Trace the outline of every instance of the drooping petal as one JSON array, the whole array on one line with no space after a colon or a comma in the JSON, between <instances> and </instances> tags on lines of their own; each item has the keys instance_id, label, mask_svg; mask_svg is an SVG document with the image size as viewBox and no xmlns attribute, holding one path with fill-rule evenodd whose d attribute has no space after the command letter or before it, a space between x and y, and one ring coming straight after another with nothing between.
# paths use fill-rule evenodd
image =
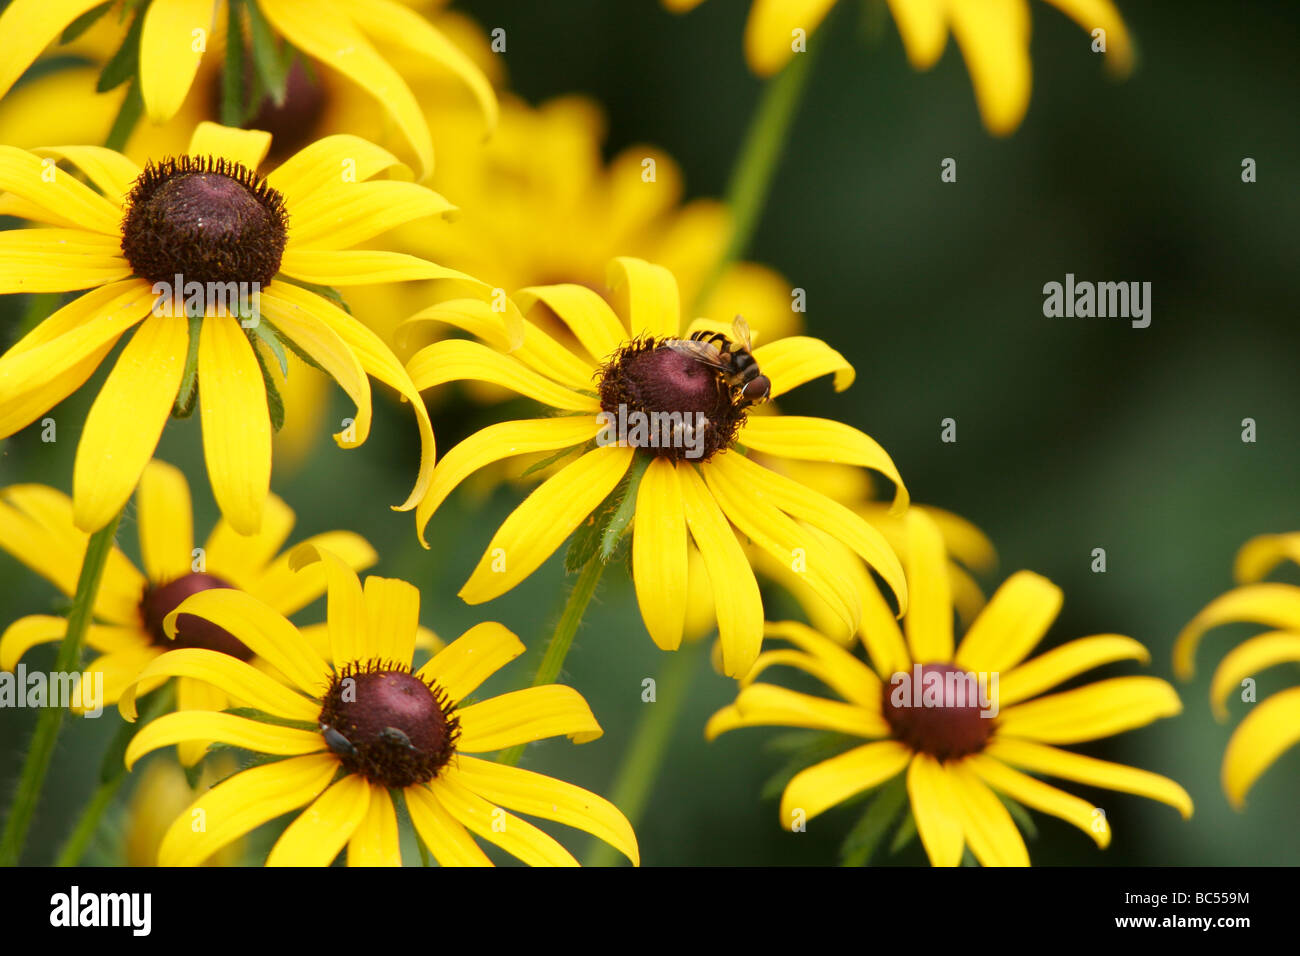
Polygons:
<instances>
[{"instance_id":1,"label":"drooping petal","mask_svg":"<svg viewBox=\"0 0 1300 956\"><path fill-rule=\"evenodd\" d=\"M619 482L631 463L633 449L629 447L606 446L596 448L567 465L532 492L507 518L499 528L469 579L458 593L468 604L479 604L505 593L538 568L600 504Z\"/></svg>"},{"instance_id":2,"label":"drooping petal","mask_svg":"<svg viewBox=\"0 0 1300 956\"><path fill-rule=\"evenodd\" d=\"M404 796L413 823L421 841L442 867L490 867L494 864L461 823L449 813L426 786L407 787Z\"/></svg>"},{"instance_id":3,"label":"drooping petal","mask_svg":"<svg viewBox=\"0 0 1300 956\"><path fill-rule=\"evenodd\" d=\"M131 267L121 255L120 242L108 236L79 229L55 228L30 228L0 231L0 294L77 291L120 281L131 275Z\"/></svg>"},{"instance_id":4,"label":"drooping petal","mask_svg":"<svg viewBox=\"0 0 1300 956\"><path fill-rule=\"evenodd\" d=\"M1093 668L1121 660L1136 660L1143 663L1149 662L1149 653L1140 642L1121 635L1106 634L1086 637L1069 642L1017 666L1007 673L1000 675L998 694L1000 706L1008 706L1030 698Z\"/></svg>"},{"instance_id":5,"label":"drooping petal","mask_svg":"<svg viewBox=\"0 0 1300 956\"><path fill-rule=\"evenodd\" d=\"M400 837L394 805L387 791L372 786L367 810L347 845L347 863L349 867L401 866Z\"/></svg>"},{"instance_id":6,"label":"drooping petal","mask_svg":"<svg viewBox=\"0 0 1300 956\"><path fill-rule=\"evenodd\" d=\"M990 786L1030 808L1055 816L1072 824L1091 836L1100 848L1110 845L1111 832L1104 813L1087 801L1020 772L1006 764L985 754L975 754L963 761Z\"/></svg>"},{"instance_id":7,"label":"drooping petal","mask_svg":"<svg viewBox=\"0 0 1300 956\"><path fill-rule=\"evenodd\" d=\"M955 801L961 820L964 839L982 866L1029 866L1029 858L1026 846L1007 808L996 795L964 761L951 761L944 768L952 782Z\"/></svg>"},{"instance_id":8,"label":"drooping petal","mask_svg":"<svg viewBox=\"0 0 1300 956\"><path fill-rule=\"evenodd\" d=\"M40 147L33 151L39 154L55 156L67 160L77 166L104 195L110 202L120 207L125 201L130 191L142 173L142 168L133 160L114 150L105 147L86 145ZM120 239L117 244L120 255Z\"/></svg>"},{"instance_id":9,"label":"drooping petal","mask_svg":"<svg viewBox=\"0 0 1300 956\"><path fill-rule=\"evenodd\" d=\"M1275 631L1257 636L1244 642L1225 656L1216 670L1211 683L1210 695L1212 708L1217 719L1224 720L1227 716L1226 701L1233 691L1240 688L1245 679L1279 663L1300 662L1300 633Z\"/></svg>"},{"instance_id":10,"label":"drooping petal","mask_svg":"<svg viewBox=\"0 0 1300 956\"><path fill-rule=\"evenodd\" d=\"M802 336L789 336L755 348L752 354L760 369L771 381L771 397L776 398L807 382L828 374L834 375L833 383L836 392L846 390L854 381L855 371L843 356L819 339Z\"/></svg>"},{"instance_id":11,"label":"drooping petal","mask_svg":"<svg viewBox=\"0 0 1300 956\"><path fill-rule=\"evenodd\" d=\"M218 519L204 546L207 564L215 572L246 590L285 543L296 521L294 511L278 496L270 494L264 503L260 531L255 535L247 536L239 535L225 519Z\"/></svg>"},{"instance_id":12,"label":"drooping petal","mask_svg":"<svg viewBox=\"0 0 1300 956\"><path fill-rule=\"evenodd\" d=\"M320 704L302 696L256 668L232 656L219 652L196 648L183 648L165 653L150 662L138 673L138 680L143 681L158 677L178 676L203 681L220 688L245 705L265 712L273 716L292 720L315 721L320 711ZM126 719L132 721L136 719L135 699L142 690L135 688L124 694L119 702L119 709Z\"/></svg>"},{"instance_id":13,"label":"drooping petal","mask_svg":"<svg viewBox=\"0 0 1300 956\"><path fill-rule=\"evenodd\" d=\"M366 817L374 788L362 777L353 774L342 777L322 794L289 825L273 847L266 861L266 866L322 867L330 865L351 839Z\"/></svg>"},{"instance_id":14,"label":"drooping petal","mask_svg":"<svg viewBox=\"0 0 1300 956\"><path fill-rule=\"evenodd\" d=\"M967 633L957 650L955 664L963 669L976 672L1001 673L1018 665L1041 639L1057 616L1063 601L1062 590L1046 578L1028 571L1020 571L1008 579L995 593Z\"/></svg>"},{"instance_id":15,"label":"drooping petal","mask_svg":"<svg viewBox=\"0 0 1300 956\"><path fill-rule=\"evenodd\" d=\"M266 177L267 184L281 193L288 209L294 209L301 203L319 191L329 189L341 181L341 171L346 168L353 172L358 182L364 182L384 171L396 167L405 171L404 165L390 152L362 138L349 134L334 134L312 142L286 160Z\"/></svg>"},{"instance_id":16,"label":"drooping petal","mask_svg":"<svg viewBox=\"0 0 1300 956\"><path fill-rule=\"evenodd\" d=\"M528 688L505 694L458 709L461 733L457 746L460 751L467 753L484 753L560 735L566 735L577 744L597 739L603 733L584 698L574 689L564 685L552 684Z\"/></svg>"},{"instance_id":17,"label":"drooping petal","mask_svg":"<svg viewBox=\"0 0 1300 956\"><path fill-rule=\"evenodd\" d=\"M764 77L777 73L795 54L795 31L799 31L806 45L836 0L754 0L745 29L745 50L747 63L754 72Z\"/></svg>"},{"instance_id":18,"label":"drooping petal","mask_svg":"<svg viewBox=\"0 0 1300 956\"><path fill-rule=\"evenodd\" d=\"M904 624L912 660L922 664L951 662L953 653L953 614L945 550L937 526L922 511L910 510L906 517L908 542L906 560L910 599L909 608Z\"/></svg>"},{"instance_id":19,"label":"drooping petal","mask_svg":"<svg viewBox=\"0 0 1300 956\"><path fill-rule=\"evenodd\" d=\"M188 810L180 815L167 831L159 847L159 864L163 866L197 866L216 852L266 822L312 801L326 788L339 766L335 755L313 755L290 758L242 771L197 798ZM200 811L203 827L194 826Z\"/></svg>"},{"instance_id":20,"label":"drooping petal","mask_svg":"<svg viewBox=\"0 0 1300 956\"><path fill-rule=\"evenodd\" d=\"M523 312L527 313L537 301L541 301L562 320L596 362L603 362L627 341L628 333L603 297L588 287L572 283L524 288L511 296Z\"/></svg>"},{"instance_id":21,"label":"drooping petal","mask_svg":"<svg viewBox=\"0 0 1300 956\"><path fill-rule=\"evenodd\" d=\"M1268 575L1282 560L1300 564L1300 533L1258 535L1246 542L1238 551L1234 565L1234 579L1240 584L1248 584L1256 582Z\"/></svg>"},{"instance_id":22,"label":"drooping petal","mask_svg":"<svg viewBox=\"0 0 1300 956\"><path fill-rule=\"evenodd\" d=\"M1029 13L1027 0L986 0L982 4L950 3L948 9L953 35L962 52L975 89L976 99L984 125L994 135L1008 135L1018 127L1028 107L1032 78L1029 50Z\"/></svg>"},{"instance_id":23,"label":"drooping petal","mask_svg":"<svg viewBox=\"0 0 1300 956\"><path fill-rule=\"evenodd\" d=\"M715 713L706 726L705 733L706 739L712 740L724 732L742 727L769 726L785 726L834 731L864 737L881 737L889 735L889 728L879 713L857 706L797 692L773 685L756 683L742 689L734 703Z\"/></svg>"},{"instance_id":24,"label":"drooping petal","mask_svg":"<svg viewBox=\"0 0 1300 956\"><path fill-rule=\"evenodd\" d=\"M294 570L290 565L291 551L280 555L245 586L246 590L286 617L293 614L325 593L327 586L325 571L320 565L310 565ZM353 532L335 531L313 536L300 543L329 551L340 558L355 573L373 565L378 559L377 551L363 538Z\"/></svg>"},{"instance_id":25,"label":"drooping petal","mask_svg":"<svg viewBox=\"0 0 1300 956\"><path fill-rule=\"evenodd\" d=\"M465 756L458 759L455 777L457 782L496 805L532 816L555 821L584 831L611 845L637 866L640 860L637 841L631 825L617 807L600 796L563 781L526 770Z\"/></svg>"},{"instance_id":26,"label":"drooping petal","mask_svg":"<svg viewBox=\"0 0 1300 956\"><path fill-rule=\"evenodd\" d=\"M14 0L0 15L0 34L5 40L5 56L0 61L0 97L4 96L47 46L54 42L69 25L84 13L98 5L99 0Z\"/></svg>"},{"instance_id":27,"label":"drooping petal","mask_svg":"<svg viewBox=\"0 0 1300 956\"><path fill-rule=\"evenodd\" d=\"M650 462L642 476L638 490L632 540L632 572L639 610L648 632L658 647L671 651L679 648L685 624L688 592L687 527L677 468L665 459L657 458Z\"/></svg>"},{"instance_id":28,"label":"drooping petal","mask_svg":"<svg viewBox=\"0 0 1300 956\"><path fill-rule=\"evenodd\" d=\"M912 751L896 741L888 740L868 743L816 764L796 774L786 786L781 799L781 824L790 830L796 820L809 820L826 810L869 788L876 786L894 777L905 769L912 758ZM803 818L798 817L798 810L803 812Z\"/></svg>"},{"instance_id":29,"label":"drooping petal","mask_svg":"<svg viewBox=\"0 0 1300 956\"><path fill-rule=\"evenodd\" d=\"M471 694L496 671L524 652L525 648L516 635L499 623L485 622L471 628L429 660L416 674L423 680L436 682L448 695L452 701L459 701Z\"/></svg>"},{"instance_id":30,"label":"drooping petal","mask_svg":"<svg viewBox=\"0 0 1300 956\"><path fill-rule=\"evenodd\" d=\"M617 257L610 262L606 284L626 307L619 310L626 317L631 337L650 336L657 338L676 336L681 326L681 315L677 284L671 272L661 266L631 257Z\"/></svg>"},{"instance_id":31,"label":"drooping petal","mask_svg":"<svg viewBox=\"0 0 1300 956\"><path fill-rule=\"evenodd\" d=\"M1249 791L1262 774L1273 764L1284 751L1300 742L1300 686L1275 694L1252 708L1232 736L1225 751L1221 775L1223 788L1233 806L1241 810Z\"/></svg>"},{"instance_id":32,"label":"drooping petal","mask_svg":"<svg viewBox=\"0 0 1300 956\"><path fill-rule=\"evenodd\" d=\"M213 25L215 4L210 0L153 0L143 11L144 21L140 38L139 61L140 91L149 120L155 124L162 124L172 119L189 93ZM228 42L239 42L234 37Z\"/></svg>"},{"instance_id":33,"label":"drooping petal","mask_svg":"<svg viewBox=\"0 0 1300 956\"><path fill-rule=\"evenodd\" d=\"M920 838L933 866L954 867L960 864L964 843L962 820L952 780L945 768L929 754L917 753L908 768L907 787L912 811Z\"/></svg>"},{"instance_id":34,"label":"drooping petal","mask_svg":"<svg viewBox=\"0 0 1300 956\"><path fill-rule=\"evenodd\" d=\"M802 623L788 621L768 623L765 628L765 636L789 641L801 649L808 658L815 662L814 669L804 667L847 700L867 709L878 710L881 704L882 685L879 677L857 658L827 638ZM754 670L742 678L745 684L752 683L756 675Z\"/></svg>"},{"instance_id":35,"label":"drooping petal","mask_svg":"<svg viewBox=\"0 0 1300 956\"><path fill-rule=\"evenodd\" d=\"M1300 588L1283 583L1260 583L1236 588L1216 598L1192 619L1177 637L1173 653L1175 674L1184 681L1193 677L1196 647L1206 631L1223 624L1241 621L1256 623L1278 629L1300 631Z\"/></svg>"},{"instance_id":36,"label":"drooping petal","mask_svg":"<svg viewBox=\"0 0 1300 956\"><path fill-rule=\"evenodd\" d=\"M1005 709L998 718L1000 734L1048 743L1073 743L1101 738L1146 725L1161 717L1173 716L1183 709L1177 693L1167 682L1154 677L1121 677L1096 682L1079 688L1043 697Z\"/></svg>"},{"instance_id":37,"label":"drooping petal","mask_svg":"<svg viewBox=\"0 0 1300 956\"><path fill-rule=\"evenodd\" d=\"M553 838L531 824L496 806L472 791L463 782L459 773L452 773L434 779L429 786L440 804L469 831L501 848L530 866L578 866L577 860Z\"/></svg>"},{"instance_id":38,"label":"drooping petal","mask_svg":"<svg viewBox=\"0 0 1300 956\"><path fill-rule=\"evenodd\" d=\"M927 70L937 62L945 47L948 29L944 0L888 0L889 8L898 30L910 64L916 70Z\"/></svg>"},{"instance_id":39,"label":"drooping petal","mask_svg":"<svg viewBox=\"0 0 1300 956\"><path fill-rule=\"evenodd\" d=\"M0 192L7 192L34 205L47 215L40 220L71 227L77 227L110 236L120 237L122 212L120 208L67 173L49 165L33 152L6 145L0 145ZM0 25L11 18L17 10L28 6L28 2L17 2L10 5L0 17ZM7 44L17 36L6 27L0 35L5 35L8 53L12 54L12 48ZM0 66L0 90L4 89L5 66ZM5 64L13 62L11 54Z\"/></svg>"},{"instance_id":40,"label":"drooping petal","mask_svg":"<svg viewBox=\"0 0 1300 956\"><path fill-rule=\"evenodd\" d=\"M422 349L411 358L407 368L416 388L421 391L454 381L466 380L488 382L511 390L539 402L561 410L598 412L600 408L599 399L572 390L533 370L513 356L503 354L480 343L459 339L450 339L434 343Z\"/></svg>"},{"instance_id":41,"label":"drooping petal","mask_svg":"<svg viewBox=\"0 0 1300 956\"><path fill-rule=\"evenodd\" d=\"M193 543L192 506L188 484L182 472L174 466L155 459L145 467L139 482L137 519L143 563L151 582L166 582L183 576L191 571Z\"/></svg>"},{"instance_id":42,"label":"drooping petal","mask_svg":"<svg viewBox=\"0 0 1300 956\"><path fill-rule=\"evenodd\" d=\"M87 417L75 460L73 488L75 523L82 531L95 532L119 512L134 490L144 468L152 456L171 411L183 375L188 338L187 323L170 317L152 316L143 322L127 344L99 393Z\"/></svg>"},{"instance_id":43,"label":"drooping petal","mask_svg":"<svg viewBox=\"0 0 1300 956\"><path fill-rule=\"evenodd\" d=\"M1118 10L1110 0L1046 0L1070 17L1090 35L1099 28L1104 30L1106 39L1105 55L1106 65L1113 74L1120 76L1126 75L1131 70L1134 57L1131 40L1123 20Z\"/></svg>"},{"instance_id":44,"label":"drooping petal","mask_svg":"<svg viewBox=\"0 0 1300 956\"><path fill-rule=\"evenodd\" d=\"M223 743L264 754L296 756L325 750L325 742L319 733L261 722L227 713L188 709L162 715L146 724L137 731L126 750L125 761L128 771L143 756L159 748L194 739Z\"/></svg>"},{"instance_id":45,"label":"drooping petal","mask_svg":"<svg viewBox=\"0 0 1300 956\"><path fill-rule=\"evenodd\" d=\"M237 532L245 535L256 534L260 527L264 503L269 492L272 453L270 416L264 381L253 347L235 318L208 316L202 321L198 354L199 404L205 460L214 495L223 515Z\"/></svg>"},{"instance_id":46,"label":"drooping petal","mask_svg":"<svg viewBox=\"0 0 1300 956\"><path fill-rule=\"evenodd\" d=\"M1090 757L1028 741L1006 739L996 735L985 750L987 756L1030 772L1043 774L1102 788L1143 796L1172 806L1186 818L1190 817L1193 809L1192 800L1185 790L1172 780L1148 771Z\"/></svg>"}]
</instances>

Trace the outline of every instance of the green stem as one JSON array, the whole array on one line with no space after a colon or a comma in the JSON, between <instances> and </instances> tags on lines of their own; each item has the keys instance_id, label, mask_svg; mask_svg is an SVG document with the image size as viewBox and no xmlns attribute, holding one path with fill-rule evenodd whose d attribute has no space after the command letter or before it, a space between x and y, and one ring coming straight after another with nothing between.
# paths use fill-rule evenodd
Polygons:
<instances>
[{"instance_id":1,"label":"green stem","mask_svg":"<svg viewBox=\"0 0 1300 956\"><path fill-rule=\"evenodd\" d=\"M559 675L574 638L599 581L605 566L598 555L593 555L583 568L568 598L560 620L548 643L546 651L531 683L534 687L553 683ZM527 744L519 744L504 751L499 758L500 763L510 766L517 764Z\"/></svg>"},{"instance_id":2,"label":"green stem","mask_svg":"<svg viewBox=\"0 0 1300 956\"><path fill-rule=\"evenodd\" d=\"M101 766L98 786L83 811L76 825L56 857L55 866L62 867L78 866L96 832L102 818L126 779L125 753L130 741L143 726L171 707L174 702L173 684L169 684L149 695L136 723L122 721L104 756Z\"/></svg>"},{"instance_id":3,"label":"green stem","mask_svg":"<svg viewBox=\"0 0 1300 956\"><path fill-rule=\"evenodd\" d=\"M63 721L65 708L51 705L40 712L18 784L10 815L0 842L0 866L16 866L21 856L30 822L38 804ZM88 542L65 635L58 652L54 670L59 673L78 672L84 637L93 615L93 608L108 557L112 550L116 529L121 516L119 512L102 528L91 536Z\"/></svg>"},{"instance_id":4,"label":"green stem","mask_svg":"<svg viewBox=\"0 0 1300 956\"><path fill-rule=\"evenodd\" d=\"M732 218L732 227L728 243L698 292L695 304L697 308L706 302L727 267L741 257L747 250L766 203L773 177L789 134L791 125L811 68L812 60L821 43L813 43L808 52L796 54L782 71L766 82L757 108L747 130L729 180L725 199Z\"/></svg>"},{"instance_id":5,"label":"green stem","mask_svg":"<svg viewBox=\"0 0 1300 956\"><path fill-rule=\"evenodd\" d=\"M653 786L657 779L675 729L689 695L689 690L709 641L699 640L684 645L666 657L656 683L656 700L645 703L635 731L613 784L609 798L622 812L635 829L643 816ZM614 866L622 858L618 851L603 841L593 840L584 866Z\"/></svg>"}]
</instances>

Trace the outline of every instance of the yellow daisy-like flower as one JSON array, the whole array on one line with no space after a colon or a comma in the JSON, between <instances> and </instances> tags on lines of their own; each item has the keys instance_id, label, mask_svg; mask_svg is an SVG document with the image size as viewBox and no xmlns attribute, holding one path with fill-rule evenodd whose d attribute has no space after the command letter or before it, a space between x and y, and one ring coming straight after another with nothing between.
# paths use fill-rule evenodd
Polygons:
<instances>
[{"instance_id":1,"label":"yellow daisy-like flower","mask_svg":"<svg viewBox=\"0 0 1300 956\"><path fill-rule=\"evenodd\" d=\"M171 761L153 760L147 766L136 785L127 808L122 843L122 856L127 867L151 867L157 865L158 849L170 823L194 801L195 793L181 767ZM198 786L205 789L237 771L238 765L230 754L211 759L202 769ZM244 847L243 841L234 841L207 861L208 866L234 866L239 863Z\"/></svg>"},{"instance_id":2,"label":"yellow daisy-like flower","mask_svg":"<svg viewBox=\"0 0 1300 956\"><path fill-rule=\"evenodd\" d=\"M1174 649L1175 674L1184 681L1194 676L1195 653L1204 632L1225 624L1241 622L1266 626L1273 629L1245 641L1224 656L1213 676L1209 693L1213 712L1220 721L1228 719L1227 700L1247 679L1277 664L1300 662L1300 586L1262 580L1284 561L1300 563L1300 533L1257 536L1246 543L1237 554L1233 575L1240 586L1216 598L1191 620L1177 638ZM1281 691L1254 705L1234 732L1226 748L1221 771L1222 786L1232 805L1241 810L1252 786L1285 751L1300 742L1300 686Z\"/></svg>"},{"instance_id":3,"label":"yellow daisy-like flower","mask_svg":"<svg viewBox=\"0 0 1300 956\"><path fill-rule=\"evenodd\" d=\"M761 643L764 607L739 535L783 561L803 560L807 581L855 631L863 610L847 569L820 543L817 531L836 539L885 578L901 608L907 604L902 566L880 533L848 508L748 458L743 448L782 458L835 461L876 470L895 483L895 507L906 507L907 493L891 458L872 438L848 425L819 418L746 414L746 394L716 369L672 345L717 326L704 320L684 324L675 279L667 269L636 258L616 258L607 277L618 307L584 285L568 284L525 288L512 297L525 313L542 303L563 323L582 348L571 350L526 320L522 346L508 355L502 316L483 303L461 299L427 309L410 320L446 322L484 339L439 341L416 354L407 367L420 390L457 380L487 381L556 408L558 416L492 424L451 449L436 468L429 492L416 511L419 532L454 488L480 468L513 456L567 451L582 452L531 493L500 527L459 596L474 605L506 593L540 566L617 488L629 472L636 477L631 553L638 604L650 635L663 650L677 649L683 635L688 589L688 534L701 553L715 601L725 672L736 677L750 669ZM796 335L757 346L751 354L775 398L819 376L832 375L839 391L851 384L855 372L844 358L820 340ZM669 435L636 433L634 419L662 423L675 414L681 425Z\"/></svg>"},{"instance_id":4,"label":"yellow daisy-like flower","mask_svg":"<svg viewBox=\"0 0 1300 956\"><path fill-rule=\"evenodd\" d=\"M984 125L993 135L1008 135L1018 127L1028 106L1033 74L1029 55L1030 9L1029 0L888 0L888 5L900 33L909 62L917 70L928 70L939 60L951 30L965 58ZM797 41L811 36L835 4L836 0L754 0L745 30L745 56L753 72L766 77L777 72L794 56ZM1132 68L1132 44L1121 16L1110 0L1045 0L1076 21L1085 31L1104 30L1106 65L1117 74L1124 75ZM697 7L702 0L663 0L665 6L678 13Z\"/></svg>"},{"instance_id":5,"label":"yellow daisy-like flower","mask_svg":"<svg viewBox=\"0 0 1300 956\"><path fill-rule=\"evenodd\" d=\"M41 227L0 232L0 293L89 291L48 317L0 358L0 438L22 429L82 385L125 333L135 329L89 412L77 452L73 491L77 527L90 532L104 526L128 498L178 401L193 401L194 385L186 370L196 369L205 456L217 503L238 533L257 533L270 480L272 420L264 381L276 373L273 352L285 343L336 380L357 407L335 439L344 448L359 447L370 432L372 376L411 400L421 437L421 465L415 488L402 509L413 508L428 486L434 459L433 433L427 413L399 360L373 331L327 298L301 283L336 286L442 278L482 285L462 274L401 253L348 248L407 221L454 211L440 195L414 183L374 178L400 164L390 153L354 136L330 136L297 153L263 180L254 173L269 147L269 134L203 123L194 132L187 155L140 167L119 153L99 147L69 146L30 152L0 145L0 211L36 221ZM94 191L54 164L57 157L75 164L100 191ZM201 308L198 335L191 334L186 314Z\"/></svg>"},{"instance_id":6,"label":"yellow daisy-like flower","mask_svg":"<svg viewBox=\"0 0 1300 956\"><path fill-rule=\"evenodd\" d=\"M405 78L394 65L404 55L432 60L456 74L472 91L490 126L496 123L497 101L491 84L470 58L410 4L391 0L256 0L245 13L268 25L295 48L366 90L387 114L418 157L423 177L433 166L433 146L426 118ZM226 4L210 0L155 0L135 6L129 28L123 15L120 30L127 43L139 42L139 88L147 115L154 124L173 118L186 100L211 40L213 56L221 57L226 43ZM7 93L22 74L78 17L99 6L102 0L13 0L0 16L0 97ZM125 14L131 5L114 4Z\"/></svg>"},{"instance_id":7,"label":"yellow daisy-like flower","mask_svg":"<svg viewBox=\"0 0 1300 956\"><path fill-rule=\"evenodd\" d=\"M1060 610L1062 591L1046 579L1025 570L1014 575L999 589L956 647L943 542L935 523L915 508L908 513L907 573L912 598L902 632L889 616L881 615L860 635L871 665L804 625L791 622L768 625L768 635L788 641L795 648L766 651L744 678L736 701L712 716L705 730L709 739L739 727L774 725L820 729L870 739L867 743L801 771L788 784L781 800L781 820L788 829L902 773L919 835L933 865L958 865L966 845L983 865L1028 865L1028 852L1013 819L997 793L1078 826L1104 848L1111 837L1105 814L1086 801L1027 775L1027 771L1152 798L1191 816L1192 800L1180 785L1154 773L1077 754L1052 746L1100 739L1180 712L1177 694L1167 682L1151 677L1118 677L1045 696L1041 693L1097 666L1120 660L1148 660L1147 650L1134 639L1110 634L1081 638L1025 661ZM755 681L764 670L777 665L793 666L819 679L844 699L838 702Z\"/></svg>"},{"instance_id":8,"label":"yellow daisy-like flower","mask_svg":"<svg viewBox=\"0 0 1300 956\"><path fill-rule=\"evenodd\" d=\"M204 648L247 662L255 653L228 632L188 617L176 632L164 633L163 622L186 597L204 590L237 588L266 602L280 614L291 615L325 594L325 574L319 567L294 575L287 553L279 553L295 524L295 513L275 495L268 496L261 533L250 537L239 536L227 521L220 519L201 549L195 548L190 493L184 477L177 468L155 459L144 468L137 497L137 518L143 573L116 547L109 554L85 643L98 654L86 667L86 675L103 674L103 704L114 704L148 664L172 648ZM0 547L53 584L69 598L74 595L89 536L73 525L73 502L60 491L41 485L15 485L0 491ZM0 637L0 670L11 671L32 646L63 640L67 618L32 614L13 622ZM378 557L366 540L353 532L333 530L306 540L331 549L356 570L371 566ZM177 680L177 707L181 710L220 710L230 704L222 690L187 676ZM181 746L181 761L191 766L201 757L204 744ZM165 682L161 679L148 682L139 692L149 691Z\"/></svg>"},{"instance_id":9,"label":"yellow daisy-like flower","mask_svg":"<svg viewBox=\"0 0 1300 956\"><path fill-rule=\"evenodd\" d=\"M141 681L180 674L212 682L246 706L265 712L276 724L227 713L176 713L149 722L133 739L125 755L128 767L152 750L184 740L213 740L284 759L243 771L198 797L167 831L159 851L160 866L196 865L263 823L310 803L277 840L267 865L328 866L346 845L348 865L401 865L397 819L391 794L400 792L420 839L441 865L491 865L475 835L531 865L576 865L577 861L558 841L509 810L577 827L611 844L637 865L640 856L631 826L613 804L572 784L472 756L563 734L582 744L603 733L580 693L564 685L543 685L468 704L465 700L493 673L525 650L516 637L499 623L483 623L469 630L414 672L411 666L418 624L419 590L403 581L368 577L365 584L330 550L306 544L293 552L292 565L301 568L320 561L328 574L328 660L273 608L242 592L210 590L193 595L164 621L171 632L182 614L194 615L231 632L286 676L282 683L234 658L199 648L165 653L144 670ZM134 718L134 694L128 691L120 704L125 717ZM200 809L207 825L196 833L190 821Z\"/></svg>"}]
</instances>

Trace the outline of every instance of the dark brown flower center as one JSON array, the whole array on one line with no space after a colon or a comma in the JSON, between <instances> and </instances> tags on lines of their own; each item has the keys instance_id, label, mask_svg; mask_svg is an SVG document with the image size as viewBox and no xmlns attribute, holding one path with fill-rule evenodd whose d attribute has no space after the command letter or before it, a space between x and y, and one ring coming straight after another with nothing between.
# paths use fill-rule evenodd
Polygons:
<instances>
[{"instance_id":1,"label":"dark brown flower center","mask_svg":"<svg viewBox=\"0 0 1300 956\"><path fill-rule=\"evenodd\" d=\"M882 712L895 738L914 750L930 754L940 760L956 759L982 750L994 729L994 718L984 715L978 675L944 664L928 664L909 672L899 672L883 689Z\"/></svg>"},{"instance_id":2,"label":"dark brown flower center","mask_svg":"<svg viewBox=\"0 0 1300 956\"><path fill-rule=\"evenodd\" d=\"M673 460L705 461L734 442L737 432L746 415L733 401L731 391L718 369L666 345L667 340L636 340L619 351L599 372L599 395L602 409L612 422L625 423L627 444Z\"/></svg>"},{"instance_id":3,"label":"dark brown flower center","mask_svg":"<svg viewBox=\"0 0 1300 956\"><path fill-rule=\"evenodd\" d=\"M266 285L278 271L287 236L287 219L282 196L242 165L223 159L185 156L147 165L131 191L122 228L121 249L136 274L152 282L173 283L179 274L185 283L237 283Z\"/></svg>"},{"instance_id":4,"label":"dark brown flower center","mask_svg":"<svg viewBox=\"0 0 1300 956\"><path fill-rule=\"evenodd\" d=\"M157 646L170 650L186 648L199 648L217 651L247 661L254 656L251 650L227 631L207 620L190 614L180 614L176 620L177 629L175 639L168 639L162 623L187 597L205 590L216 588L234 588L221 577L205 573L192 573L163 584L146 586L139 608L143 625Z\"/></svg>"},{"instance_id":5,"label":"dark brown flower center","mask_svg":"<svg viewBox=\"0 0 1300 956\"><path fill-rule=\"evenodd\" d=\"M372 782L390 788L401 788L432 780L453 754L460 727L453 704L439 687L427 684L400 666L390 662L373 661L345 668L335 679L325 697L318 724L325 741L347 771L363 775Z\"/></svg>"}]
</instances>

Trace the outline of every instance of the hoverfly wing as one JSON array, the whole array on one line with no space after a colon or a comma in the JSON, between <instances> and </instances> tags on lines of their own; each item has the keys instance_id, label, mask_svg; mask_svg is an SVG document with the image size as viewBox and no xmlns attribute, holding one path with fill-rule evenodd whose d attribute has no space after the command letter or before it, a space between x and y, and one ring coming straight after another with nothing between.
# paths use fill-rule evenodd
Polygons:
<instances>
[{"instance_id":1,"label":"hoverfly wing","mask_svg":"<svg viewBox=\"0 0 1300 956\"><path fill-rule=\"evenodd\" d=\"M676 339L664 343L667 347L712 367L726 370L728 366L721 352L714 346L701 341Z\"/></svg>"},{"instance_id":2,"label":"hoverfly wing","mask_svg":"<svg viewBox=\"0 0 1300 956\"><path fill-rule=\"evenodd\" d=\"M753 347L750 327L742 315L737 315L734 320L732 326L735 339L746 351L752 351Z\"/></svg>"}]
</instances>

